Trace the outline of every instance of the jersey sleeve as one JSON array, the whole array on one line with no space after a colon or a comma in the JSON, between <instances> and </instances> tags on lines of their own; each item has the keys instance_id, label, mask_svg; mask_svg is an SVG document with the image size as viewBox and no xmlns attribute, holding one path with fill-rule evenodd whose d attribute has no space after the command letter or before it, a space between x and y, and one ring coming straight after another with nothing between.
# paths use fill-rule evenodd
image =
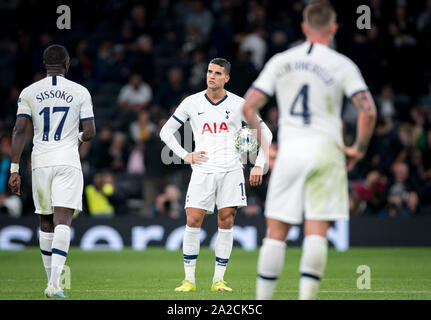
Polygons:
<instances>
[{"instance_id":1,"label":"jersey sleeve","mask_svg":"<svg viewBox=\"0 0 431 320\"><path fill-rule=\"evenodd\" d=\"M275 56L266 63L263 69L256 80L253 82L252 87L262 92L268 96L269 98L273 96L275 91L276 77L276 70L275 66L276 62Z\"/></svg>"},{"instance_id":2,"label":"jersey sleeve","mask_svg":"<svg viewBox=\"0 0 431 320\"><path fill-rule=\"evenodd\" d=\"M93 106L91 96L87 89L85 89L83 97L83 100L81 104L80 115L80 119L81 121L90 120L94 120Z\"/></svg>"},{"instance_id":3,"label":"jersey sleeve","mask_svg":"<svg viewBox=\"0 0 431 320\"><path fill-rule=\"evenodd\" d=\"M189 118L189 111L190 99L186 98L179 104L179 105L176 109L172 117L181 124L183 125Z\"/></svg>"},{"instance_id":4,"label":"jersey sleeve","mask_svg":"<svg viewBox=\"0 0 431 320\"><path fill-rule=\"evenodd\" d=\"M363 78L359 69L352 61L348 60L345 67L344 66L344 71L342 81L342 85L344 94L349 98L358 92L369 90Z\"/></svg>"},{"instance_id":5,"label":"jersey sleeve","mask_svg":"<svg viewBox=\"0 0 431 320\"><path fill-rule=\"evenodd\" d=\"M21 93L19 97L17 102L18 106L17 111L17 117L26 117L30 119L32 114L31 111L30 103L27 96L27 91L24 89Z\"/></svg>"}]
</instances>

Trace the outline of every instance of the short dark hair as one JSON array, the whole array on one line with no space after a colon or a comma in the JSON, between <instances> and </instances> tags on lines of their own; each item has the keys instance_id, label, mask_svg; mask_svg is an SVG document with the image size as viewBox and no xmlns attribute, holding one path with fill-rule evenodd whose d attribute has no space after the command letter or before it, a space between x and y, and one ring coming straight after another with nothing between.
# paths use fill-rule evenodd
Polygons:
<instances>
[{"instance_id":1,"label":"short dark hair","mask_svg":"<svg viewBox=\"0 0 431 320\"><path fill-rule=\"evenodd\" d=\"M65 47L58 45L54 44L46 48L43 54L43 58L45 66L46 65L60 65L64 64L68 59L69 61L69 55Z\"/></svg>"},{"instance_id":2,"label":"short dark hair","mask_svg":"<svg viewBox=\"0 0 431 320\"><path fill-rule=\"evenodd\" d=\"M229 75L230 73L231 67L231 63L227 60L223 58L215 58L210 61L210 64L216 64L224 68L226 74Z\"/></svg>"},{"instance_id":3,"label":"short dark hair","mask_svg":"<svg viewBox=\"0 0 431 320\"><path fill-rule=\"evenodd\" d=\"M306 6L303 12L303 19L311 28L316 29L321 29L327 27L331 21L336 21L336 14L335 10L332 6L329 1L325 0L321 0L312 3Z\"/></svg>"}]
</instances>

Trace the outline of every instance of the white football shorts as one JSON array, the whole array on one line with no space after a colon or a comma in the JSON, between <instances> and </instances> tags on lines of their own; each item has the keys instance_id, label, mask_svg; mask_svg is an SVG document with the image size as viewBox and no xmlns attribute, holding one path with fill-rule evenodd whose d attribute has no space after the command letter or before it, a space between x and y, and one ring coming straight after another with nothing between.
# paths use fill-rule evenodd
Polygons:
<instances>
[{"instance_id":1,"label":"white football shorts","mask_svg":"<svg viewBox=\"0 0 431 320\"><path fill-rule=\"evenodd\" d=\"M349 218L348 203L348 193L347 174L344 154L337 148L337 144L332 140L317 137L313 139L291 139L280 148L277 157L270 179L265 207L265 217L274 219L291 224L301 224L305 215L305 219L331 221Z\"/></svg>"},{"instance_id":2,"label":"white football shorts","mask_svg":"<svg viewBox=\"0 0 431 320\"><path fill-rule=\"evenodd\" d=\"M233 170L233 171L217 173L204 173L193 169L186 196L185 208L198 208L206 210L208 214L212 214L216 205L218 209L229 207L242 207L247 206L247 201L243 169Z\"/></svg>"},{"instance_id":3,"label":"white football shorts","mask_svg":"<svg viewBox=\"0 0 431 320\"><path fill-rule=\"evenodd\" d=\"M81 170L71 166L54 166L50 167L45 167L37 168L32 170L32 190L34 203L37 214L48 215L54 213L54 207L62 207L74 209L77 211L82 211L83 181L83 175Z\"/></svg>"}]
</instances>

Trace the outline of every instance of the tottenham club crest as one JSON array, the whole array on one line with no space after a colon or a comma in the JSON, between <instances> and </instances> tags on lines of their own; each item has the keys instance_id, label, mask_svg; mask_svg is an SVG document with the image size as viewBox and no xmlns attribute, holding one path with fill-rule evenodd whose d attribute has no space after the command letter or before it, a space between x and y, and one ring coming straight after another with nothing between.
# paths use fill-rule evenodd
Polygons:
<instances>
[{"instance_id":1,"label":"tottenham club crest","mask_svg":"<svg viewBox=\"0 0 431 320\"><path fill-rule=\"evenodd\" d=\"M226 111L226 119L229 119L229 113L231 112L226 110L225 113Z\"/></svg>"}]
</instances>

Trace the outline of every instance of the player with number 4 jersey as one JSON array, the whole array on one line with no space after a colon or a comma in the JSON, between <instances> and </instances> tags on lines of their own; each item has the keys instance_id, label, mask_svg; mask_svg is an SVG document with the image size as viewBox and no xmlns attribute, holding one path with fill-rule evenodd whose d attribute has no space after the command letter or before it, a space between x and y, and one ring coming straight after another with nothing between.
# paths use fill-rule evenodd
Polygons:
<instances>
[{"instance_id":1,"label":"player with number 4 jersey","mask_svg":"<svg viewBox=\"0 0 431 320\"><path fill-rule=\"evenodd\" d=\"M45 296L49 298L66 298L59 285L59 280L68 252L70 241L70 227L74 211L82 211L83 176L78 149L80 144L93 138L95 134L95 128L93 110L90 94L86 88L65 78L69 65L69 55L64 47L57 45L51 45L44 52L43 61L47 71L47 76L27 87L21 93L18 100L17 118L12 137L11 175L9 181L9 187L13 193L20 195L20 189L21 179L19 173L19 164L24 145L27 128L32 123L34 128L33 147L31 158L32 180L32 191L35 208L40 222L40 229L39 240L43 263L48 277L48 285L45 291ZM79 132L80 121L84 131Z\"/></svg>"},{"instance_id":2,"label":"player with number 4 jersey","mask_svg":"<svg viewBox=\"0 0 431 320\"><path fill-rule=\"evenodd\" d=\"M331 222L340 219L348 219L348 193L346 163L348 171L364 156L375 124L376 113L373 100L357 66L347 57L333 50L329 46L337 30L335 9L326 1L317 1L304 8L302 30L308 39L302 44L275 55L268 61L246 96L243 112L251 127L259 129L254 117L256 110L264 105L270 96L275 95L279 111L278 132L279 149L269 185L265 208L268 231L259 254L257 287L256 294L258 299L271 299L284 259L287 233L292 225L301 224L305 219L303 251L300 266L301 278L299 288L299 299L315 299L326 264L327 256L327 230ZM344 95L351 99L358 109L357 140L353 146L345 147L343 141L341 112Z\"/></svg>"}]
</instances>

